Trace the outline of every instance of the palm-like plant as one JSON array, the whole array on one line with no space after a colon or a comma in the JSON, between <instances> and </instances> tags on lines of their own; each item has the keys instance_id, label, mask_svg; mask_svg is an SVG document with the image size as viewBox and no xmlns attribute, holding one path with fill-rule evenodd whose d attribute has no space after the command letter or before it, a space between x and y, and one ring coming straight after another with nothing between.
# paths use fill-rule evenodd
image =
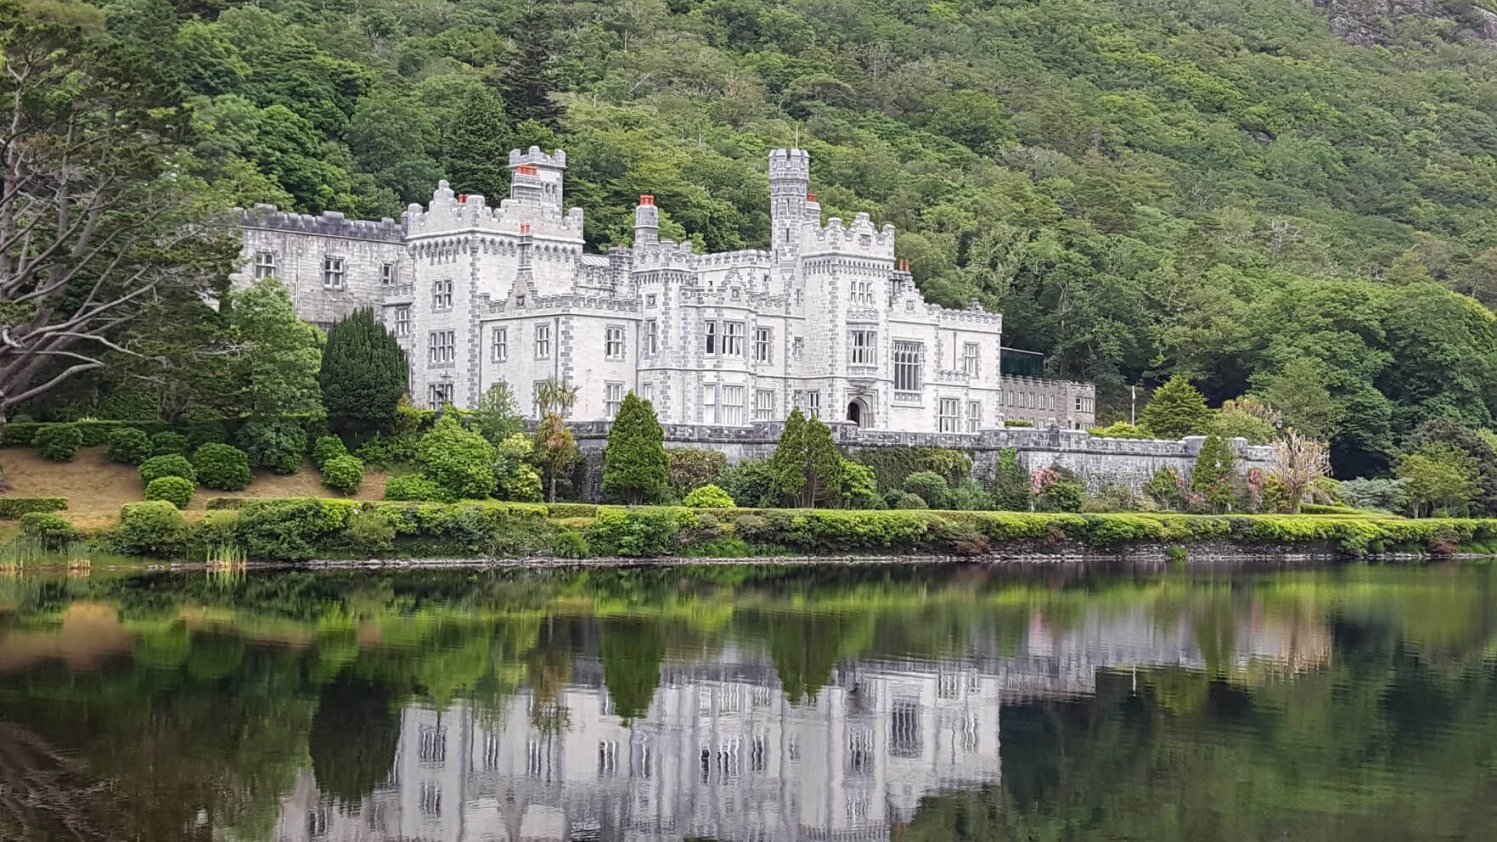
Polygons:
<instances>
[{"instance_id":1,"label":"palm-like plant","mask_svg":"<svg viewBox=\"0 0 1497 842\"><path fill-rule=\"evenodd\" d=\"M536 396L536 403L542 415L553 413L564 415L575 404L579 389L553 377L541 383L537 389Z\"/></svg>"}]
</instances>

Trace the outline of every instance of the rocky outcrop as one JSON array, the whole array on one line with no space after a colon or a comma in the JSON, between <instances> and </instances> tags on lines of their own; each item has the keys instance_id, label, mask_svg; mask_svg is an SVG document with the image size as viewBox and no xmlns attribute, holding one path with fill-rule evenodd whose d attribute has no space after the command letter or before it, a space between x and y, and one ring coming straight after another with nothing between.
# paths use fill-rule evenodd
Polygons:
<instances>
[{"instance_id":1,"label":"rocky outcrop","mask_svg":"<svg viewBox=\"0 0 1497 842\"><path fill-rule=\"evenodd\" d=\"M1471 0L1314 0L1315 6L1326 10L1331 32L1346 42L1363 46L1381 45L1391 42L1394 28L1399 21L1414 18L1443 23L1442 34L1453 40L1473 39L1497 46L1497 13L1477 5Z\"/></svg>"}]
</instances>

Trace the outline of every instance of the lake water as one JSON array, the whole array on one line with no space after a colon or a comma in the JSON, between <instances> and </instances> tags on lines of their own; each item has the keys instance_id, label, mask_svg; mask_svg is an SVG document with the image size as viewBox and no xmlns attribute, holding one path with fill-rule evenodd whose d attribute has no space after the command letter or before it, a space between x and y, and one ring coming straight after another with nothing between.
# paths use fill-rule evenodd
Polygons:
<instances>
[{"instance_id":1,"label":"lake water","mask_svg":"<svg viewBox=\"0 0 1497 842\"><path fill-rule=\"evenodd\" d=\"M942 567L332 571L0 577L0 838L34 840L886 840L1440 840L1497 838L1497 568L1482 563L1423 567L1253 568Z\"/></svg>"}]
</instances>

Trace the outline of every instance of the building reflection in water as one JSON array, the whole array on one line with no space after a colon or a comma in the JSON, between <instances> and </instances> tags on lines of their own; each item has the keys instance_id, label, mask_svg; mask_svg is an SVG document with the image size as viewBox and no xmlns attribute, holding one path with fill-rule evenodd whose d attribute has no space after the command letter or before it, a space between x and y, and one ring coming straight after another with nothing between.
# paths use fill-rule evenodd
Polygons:
<instances>
[{"instance_id":1,"label":"building reflection in water","mask_svg":"<svg viewBox=\"0 0 1497 842\"><path fill-rule=\"evenodd\" d=\"M978 651L965 659L946 661L858 660L834 671L827 687L797 704L787 699L766 656L729 647L708 665L666 664L648 714L627 724L612 710L599 661L579 659L555 702L565 713L562 727L537 727L528 689L509 698L500 716L481 717L465 703L404 708L396 760L387 783L357 805L341 805L321 796L309 768L284 800L276 840L448 840L455 842L486 840L676 840L699 837L747 842L889 839L890 828L911 820L921 799L940 790L997 783L1000 779L999 707L1025 698L1090 695L1097 671L1167 666L1201 669L1206 665L1188 618L1161 626L1146 610L1115 615L1094 615L1055 631L1038 611L1016 654ZM1239 619L1229 655L1235 670L1256 662L1291 671L1316 666L1328 658L1331 644L1321 624L1277 623L1256 617Z\"/></svg>"}]
</instances>

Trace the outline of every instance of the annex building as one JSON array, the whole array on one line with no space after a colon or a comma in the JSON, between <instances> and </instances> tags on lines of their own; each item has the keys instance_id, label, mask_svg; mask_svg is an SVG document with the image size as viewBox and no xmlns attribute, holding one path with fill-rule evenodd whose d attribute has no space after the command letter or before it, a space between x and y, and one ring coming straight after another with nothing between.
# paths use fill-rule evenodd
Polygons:
<instances>
[{"instance_id":1,"label":"annex building","mask_svg":"<svg viewBox=\"0 0 1497 842\"><path fill-rule=\"evenodd\" d=\"M510 152L511 193L495 206L485 196L456 194L442 181L427 206L411 204L401 220L355 221L331 211L318 216L290 214L262 205L242 213L243 259L236 283L274 275L286 284L301 318L325 327L362 307L373 307L405 346L411 365L411 395L418 404L472 407L493 383L506 381L522 408L532 406L538 385L552 378L579 387L573 421L608 421L629 390L653 402L662 424L736 428L783 420L793 408L865 429L915 433L977 433L1017 419L1042 427L1083 430L1094 423L1094 388L1087 384L1007 373L1002 316L975 303L959 311L936 306L921 297L905 262L896 259L894 226L876 227L866 214L824 220L815 196L809 193L810 157L803 149L775 149L768 154L771 215L770 249L698 254L691 244L661 240L654 196L640 196L631 245L596 254L585 251L582 208L565 206L566 153L532 148Z\"/></svg>"}]
</instances>

